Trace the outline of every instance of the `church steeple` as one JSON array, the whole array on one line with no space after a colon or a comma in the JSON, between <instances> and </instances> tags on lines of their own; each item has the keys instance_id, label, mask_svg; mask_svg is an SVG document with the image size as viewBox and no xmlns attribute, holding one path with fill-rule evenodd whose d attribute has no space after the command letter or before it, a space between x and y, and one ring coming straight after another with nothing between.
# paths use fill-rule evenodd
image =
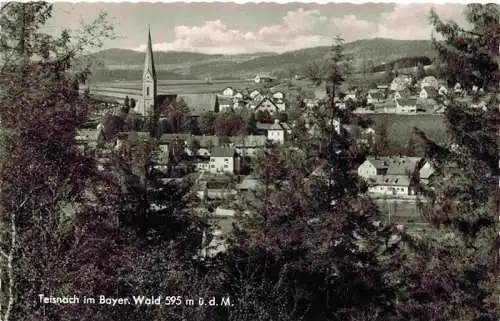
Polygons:
<instances>
[{"instance_id":1,"label":"church steeple","mask_svg":"<svg viewBox=\"0 0 500 321\"><path fill-rule=\"evenodd\" d=\"M155 112L156 99L157 93L157 81L153 55L151 36L150 30L148 26L148 37L146 50L145 57L145 63L143 77L142 81L143 85L143 101L142 108L138 111L144 116L153 116Z\"/></svg>"},{"instance_id":2,"label":"church steeple","mask_svg":"<svg viewBox=\"0 0 500 321\"><path fill-rule=\"evenodd\" d=\"M147 43L145 60L144 71L144 77L149 72L151 76L155 79L156 79L156 74L155 70L153 54L151 36L150 29L148 26L148 39Z\"/></svg>"}]
</instances>

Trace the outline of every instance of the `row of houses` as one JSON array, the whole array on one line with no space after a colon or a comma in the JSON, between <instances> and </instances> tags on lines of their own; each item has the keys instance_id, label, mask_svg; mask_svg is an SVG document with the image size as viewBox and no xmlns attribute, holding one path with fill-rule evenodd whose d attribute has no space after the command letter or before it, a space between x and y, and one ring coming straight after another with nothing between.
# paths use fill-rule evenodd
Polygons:
<instances>
[{"instance_id":1,"label":"row of houses","mask_svg":"<svg viewBox=\"0 0 500 321\"><path fill-rule=\"evenodd\" d=\"M269 94L265 94L257 89L249 92L238 91L230 87L228 87L223 90L221 95L219 95L219 105L221 111L232 109L235 110L240 109L245 107L251 110L265 110L271 113L282 112L286 112L287 103L285 95L282 91L273 91Z\"/></svg>"}]
</instances>

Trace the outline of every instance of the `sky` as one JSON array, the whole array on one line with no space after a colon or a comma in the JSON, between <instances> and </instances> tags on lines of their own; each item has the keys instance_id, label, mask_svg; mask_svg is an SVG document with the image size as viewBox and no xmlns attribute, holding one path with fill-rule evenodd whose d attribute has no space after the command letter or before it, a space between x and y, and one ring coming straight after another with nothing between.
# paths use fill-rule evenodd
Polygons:
<instances>
[{"instance_id":1,"label":"sky","mask_svg":"<svg viewBox=\"0 0 500 321\"><path fill-rule=\"evenodd\" d=\"M148 26L150 27L154 51L185 51L207 53L237 54L259 52L282 52L332 44L332 40L338 33L346 42L377 37L409 40L430 39L433 31L427 19L430 11L433 7L443 20L451 19L462 25L466 23L463 14L464 4L423 4L367 3L363 4L335 3L325 4L291 3L280 4L274 3L184 3L180 2L160 3L78 3L55 2L53 16L47 25L47 30L57 34L64 28L74 29L79 27L81 22L89 23L95 19L101 11L106 12L110 21L114 26L117 39L105 41L103 49L120 48L144 51Z\"/></svg>"}]
</instances>

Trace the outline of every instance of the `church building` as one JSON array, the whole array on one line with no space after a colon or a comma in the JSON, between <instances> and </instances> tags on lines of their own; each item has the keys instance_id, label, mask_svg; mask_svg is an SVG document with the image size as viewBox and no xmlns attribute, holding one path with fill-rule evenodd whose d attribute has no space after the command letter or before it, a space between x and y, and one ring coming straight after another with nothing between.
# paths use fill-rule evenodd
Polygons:
<instances>
[{"instance_id":1,"label":"church building","mask_svg":"<svg viewBox=\"0 0 500 321\"><path fill-rule=\"evenodd\" d=\"M148 32L148 38L146 51L145 58L145 62L143 75L142 80L142 101L139 102L136 107L136 112L144 116L150 117L154 116L155 112L157 93L157 80L155 68L154 64L154 60L152 47L151 34L149 29Z\"/></svg>"}]
</instances>

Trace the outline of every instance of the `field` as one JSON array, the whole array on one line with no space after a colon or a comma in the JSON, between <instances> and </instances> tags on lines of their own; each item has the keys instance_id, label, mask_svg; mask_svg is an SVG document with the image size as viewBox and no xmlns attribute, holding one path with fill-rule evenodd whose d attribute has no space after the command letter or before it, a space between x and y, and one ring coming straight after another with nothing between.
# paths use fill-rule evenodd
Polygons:
<instances>
[{"instance_id":1,"label":"field","mask_svg":"<svg viewBox=\"0 0 500 321\"><path fill-rule=\"evenodd\" d=\"M415 223L424 223L424 222L416 202L408 200L391 201L385 200L375 200L382 215L382 219L387 222L402 223L402 224Z\"/></svg>"},{"instance_id":2,"label":"field","mask_svg":"<svg viewBox=\"0 0 500 321\"><path fill-rule=\"evenodd\" d=\"M446 129L443 115L439 114L422 114L412 115L390 114L369 114L368 117L374 120L374 125L373 126L375 130L380 127L382 123L387 122L388 128L388 139L393 144L397 144L400 146L405 146L412 135L415 127L421 130L427 134L429 138L441 143L445 141L446 137Z\"/></svg>"},{"instance_id":3,"label":"field","mask_svg":"<svg viewBox=\"0 0 500 321\"><path fill-rule=\"evenodd\" d=\"M257 85L253 81L245 80L214 80L209 82L197 80L160 80L158 83L158 94L185 94L208 93L222 93L222 90L227 87L231 87L237 89L253 88ZM141 81L119 81L115 82L107 82L91 84L90 87L93 92L106 93L112 96L116 93L117 97L121 97L123 93L137 94L141 94Z\"/></svg>"}]
</instances>

